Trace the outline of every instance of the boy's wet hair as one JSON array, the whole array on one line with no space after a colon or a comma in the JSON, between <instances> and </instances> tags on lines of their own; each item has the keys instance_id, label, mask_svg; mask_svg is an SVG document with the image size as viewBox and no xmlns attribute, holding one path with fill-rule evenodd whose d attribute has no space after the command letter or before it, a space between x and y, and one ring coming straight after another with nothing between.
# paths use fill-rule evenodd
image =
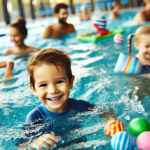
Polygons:
<instances>
[{"instance_id":1,"label":"boy's wet hair","mask_svg":"<svg viewBox=\"0 0 150 150\"><path fill-rule=\"evenodd\" d=\"M17 28L20 32L21 33L24 35L28 35L27 34L26 22L24 18L21 17L17 19L14 23L10 24L10 28L11 27Z\"/></svg>"},{"instance_id":2,"label":"boy's wet hair","mask_svg":"<svg viewBox=\"0 0 150 150\"><path fill-rule=\"evenodd\" d=\"M70 56L69 58L68 54L61 50L53 48L46 48L48 49L44 49L38 52L30 58L26 68L27 68L28 73L30 78L30 83L34 88L36 87L34 87L35 83L33 75L34 70L36 66L39 66L43 64L54 64L58 70L58 67L56 66L61 66L65 67L67 76L69 80L69 83L72 77L71 62Z\"/></svg>"},{"instance_id":3,"label":"boy's wet hair","mask_svg":"<svg viewBox=\"0 0 150 150\"><path fill-rule=\"evenodd\" d=\"M63 9L68 9L68 5L64 3L60 3L56 4L56 6L54 8L54 13L58 14L60 10L60 9L65 8Z\"/></svg>"},{"instance_id":4,"label":"boy's wet hair","mask_svg":"<svg viewBox=\"0 0 150 150\"><path fill-rule=\"evenodd\" d=\"M135 37L135 42L138 42L136 43L140 42L141 38L141 35L145 35L149 34L150 36L150 26L142 26L138 28L134 34L130 34L128 37L129 47L129 51L132 51L132 37Z\"/></svg>"}]
</instances>

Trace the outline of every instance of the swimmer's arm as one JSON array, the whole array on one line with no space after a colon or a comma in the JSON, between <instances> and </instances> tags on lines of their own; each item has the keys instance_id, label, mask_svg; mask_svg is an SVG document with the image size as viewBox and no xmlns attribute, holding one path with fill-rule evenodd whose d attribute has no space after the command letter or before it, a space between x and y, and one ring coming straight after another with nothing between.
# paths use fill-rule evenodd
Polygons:
<instances>
[{"instance_id":1,"label":"swimmer's arm","mask_svg":"<svg viewBox=\"0 0 150 150\"><path fill-rule=\"evenodd\" d=\"M146 74L135 75L137 76L135 77L141 77L150 78L150 73Z\"/></svg>"},{"instance_id":2,"label":"swimmer's arm","mask_svg":"<svg viewBox=\"0 0 150 150\"><path fill-rule=\"evenodd\" d=\"M6 72L5 72L3 80L4 82L12 79L13 77L12 71L13 71L14 66L14 62L11 61L7 63L6 66Z\"/></svg>"},{"instance_id":3,"label":"swimmer's arm","mask_svg":"<svg viewBox=\"0 0 150 150\"><path fill-rule=\"evenodd\" d=\"M43 39L50 37L51 37L52 30L52 26L49 26L45 28L43 33L41 37Z\"/></svg>"},{"instance_id":4,"label":"swimmer's arm","mask_svg":"<svg viewBox=\"0 0 150 150\"><path fill-rule=\"evenodd\" d=\"M22 149L28 149L32 148L39 149L45 149L43 148L49 149L55 146L56 146L56 144L59 140L59 138L55 136L55 134L53 133L51 134L44 134L39 137L35 140L30 143L28 143L30 142L24 143L17 145L17 148Z\"/></svg>"},{"instance_id":5,"label":"swimmer's arm","mask_svg":"<svg viewBox=\"0 0 150 150\"><path fill-rule=\"evenodd\" d=\"M146 21L143 13L141 12L139 13L135 16L134 21L138 24L140 24Z\"/></svg>"},{"instance_id":6,"label":"swimmer's arm","mask_svg":"<svg viewBox=\"0 0 150 150\"><path fill-rule=\"evenodd\" d=\"M13 53L11 49L7 49L9 50L6 50L5 55L9 55Z\"/></svg>"},{"instance_id":7,"label":"swimmer's arm","mask_svg":"<svg viewBox=\"0 0 150 150\"><path fill-rule=\"evenodd\" d=\"M54 135L56 134L53 133L51 134L44 134L39 137L30 144L31 149L32 148L41 149L39 148L44 148L48 149L56 146L56 145L59 140L59 138Z\"/></svg>"},{"instance_id":8,"label":"swimmer's arm","mask_svg":"<svg viewBox=\"0 0 150 150\"><path fill-rule=\"evenodd\" d=\"M32 50L35 51L41 50L40 49L36 47L32 47Z\"/></svg>"},{"instance_id":9,"label":"swimmer's arm","mask_svg":"<svg viewBox=\"0 0 150 150\"><path fill-rule=\"evenodd\" d=\"M7 66L7 62L5 61L1 62L0 63L0 68L3 68Z\"/></svg>"}]
</instances>

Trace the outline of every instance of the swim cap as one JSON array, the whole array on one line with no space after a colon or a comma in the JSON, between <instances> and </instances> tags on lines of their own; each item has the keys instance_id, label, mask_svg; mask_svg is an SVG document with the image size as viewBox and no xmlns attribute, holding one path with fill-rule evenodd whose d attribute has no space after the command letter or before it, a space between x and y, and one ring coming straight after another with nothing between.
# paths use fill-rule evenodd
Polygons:
<instances>
[{"instance_id":1,"label":"swim cap","mask_svg":"<svg viewBox=\"0 0 150 150\"><path fill-rule=\"evenodd\" d=\"M94 21L94 24L96 24L100 27L98 28L104 29L106 26L106 21L105 16L103 16L99 18Z\"/></svg>"}]
</instances>

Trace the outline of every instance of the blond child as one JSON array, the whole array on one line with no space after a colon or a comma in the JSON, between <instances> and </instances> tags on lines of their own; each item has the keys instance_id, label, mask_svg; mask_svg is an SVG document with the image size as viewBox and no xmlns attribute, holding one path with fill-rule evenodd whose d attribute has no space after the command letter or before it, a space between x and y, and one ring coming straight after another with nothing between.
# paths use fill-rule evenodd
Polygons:
<instances>
[{"instance_id":1,"label":"blond child","mask_svg":"<svg viewBox=\"0 0 150 150\"><path fill-rule=\"evenodd\" d=\"M132 47L132 37L135 37L135 44L134 42L135 47L138 51L138 55L137 53L136 57L143 65L142 70L142 74L140 76L146 77L150 77L150 26L143 26L139 28L138 28L134 34L129 35L128 40L129 38L129 47Z\"/></svg>"},{"instance_id":2,"label":"blond child","mask_svg":"<svg viewBox=\"0 0 150 150\"><path fill-rule=\"evenodd\" d=\"M23 54L28 53L30 52L39 50L38 48L29 46L27 45L25 45L24 40L26 39L27 35L26 20L25 22L24 18L18 18L15 22L10 25L10 32L9 30L10 40L14 43L14 47L10 49L8 49L5 53L5 55L14 54Z\"/></svg>"}]
</instances>

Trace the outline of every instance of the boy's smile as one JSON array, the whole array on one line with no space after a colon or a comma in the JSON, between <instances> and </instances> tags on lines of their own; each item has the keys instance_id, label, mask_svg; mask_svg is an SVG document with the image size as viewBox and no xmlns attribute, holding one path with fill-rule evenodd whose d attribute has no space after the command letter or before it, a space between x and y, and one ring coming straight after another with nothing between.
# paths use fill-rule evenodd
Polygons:
<instances>
[{"instance_id":1,"label":"boy's smile","mask_svg":"<svg viewBox=\"0 0 150 150\"><path fill-rule=\"evenodd\" d=\"M35 88L33 88L30 84L31 89L35 95L39 97L40 101L45 105L48 110L54 113L64 112L66 110L67 106L67 100L69 96L70 92L70 88L71 90L72 88L74 78L73 76L70 82L69 81L68 76L67 76L65 67L63 66L58 65L56 66L53 64L42 64L42 65L34 67L33 75L35 82Z\"/></svg>"}]
</instances>

